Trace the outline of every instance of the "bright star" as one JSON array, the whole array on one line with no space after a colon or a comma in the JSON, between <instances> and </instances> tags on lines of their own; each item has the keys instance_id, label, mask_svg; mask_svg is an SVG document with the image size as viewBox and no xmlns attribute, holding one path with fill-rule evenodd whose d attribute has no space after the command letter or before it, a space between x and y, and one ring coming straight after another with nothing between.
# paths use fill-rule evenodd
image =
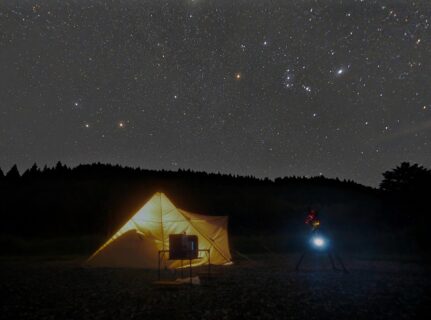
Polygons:
<instances>
[{"instance_id":1,"label":"bright star","mask_svg":"<svg viewBox=\"0 0 431 320\"><path fill-rule=\"evenodd\" d=\"M346 66L348 67L342 66L338 68L333 71L335 74L335 76L340 77L344 75L350 68L350 64L348 65Z\"/></svg>"},{"instance_id":2,"label":"bright star","mask_svg":"<svg viewBox=\"0 0 431 320\"><path fill-rule=\"evenodd\" d=\"M283 83L284 87L288 88L292 88L294 85L295 76L291 71L290 69L287 69L284 74L283 79Z\"/></svg>"}]
</instances>

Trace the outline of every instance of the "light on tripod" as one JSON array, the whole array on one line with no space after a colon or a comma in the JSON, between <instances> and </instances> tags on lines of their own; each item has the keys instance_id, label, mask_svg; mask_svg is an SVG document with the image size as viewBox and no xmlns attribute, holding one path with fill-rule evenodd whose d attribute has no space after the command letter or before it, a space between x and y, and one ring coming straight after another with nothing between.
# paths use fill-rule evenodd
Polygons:
<instances>
[{"instance_id":1,"label":"light on tripod","mask_svg":"<svg viewBox=\"0 0 431 320\"><path fill-rule=\"evenodd\" d=\"M320 236L314 236L313 238L312 236L311 242L314 247L318 249L324 249L326 245L326 243L325 239Z\"/></svg>"}]
</instances>

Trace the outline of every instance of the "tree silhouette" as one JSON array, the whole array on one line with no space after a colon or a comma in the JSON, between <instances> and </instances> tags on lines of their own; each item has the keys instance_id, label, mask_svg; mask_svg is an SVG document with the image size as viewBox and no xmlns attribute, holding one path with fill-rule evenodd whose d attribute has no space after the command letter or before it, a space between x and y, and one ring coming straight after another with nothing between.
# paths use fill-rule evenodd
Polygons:
<instances>
[{"instance_id":1,"label":"tree silhouette","mask_svg":"<svg viewBox=\"0 0 431 320\"><path fill-rule=\"evenodd\" d=\"M429 250L428 243L429 226L431 222L431 218L428 213L429 211L429 187L431 184L431 170L417 164L412 164L404 162L396 168L383 173L383 179L380 186L387 198L386 202L391 213L388 217L397 228L407 230L411 235L415 247L423 251Z\"/></svg>"},{"instance_id":2,"label":"tree silhouette","mask_svg":"<svg viewBox=\"0 0 431 320\"><path fill-rule=\"evenodd\" d=\"M14 180L18 180L20 178L20 174L18 170L16 163L8 172L6 175L6 179L13 181Z\"/></svg>"},{"instance_id":3,"label":"tree silhouette","mask_svg":"<svg viewBox=\"0 0 431 320\"><path fill-rule=\"evenodd\" d=\"M384 178L380 184L380 188L384 191L395 193L405 193L422 192L431 181L431 171L417 164L412 165L408 162L404 162L399 166L394 169L384 172L383 175Z\"/></svg>"},{"instance_id":4,"label":"tree silhouette","mask_svg":"<svg viewBox=\"0 0 431 320\"><path fill-rule=\"evenodd\" d=\"M229 216L229 234L240 236L254 236L262 234L272 234L293 235L301 231L303 214L309 207L319 208L326 218L325 225L331 226L331 232L344 234L344 243L360 243L360 248L373 248L373 241L378 242L382 232L400 231L399 243L404 243L402 236L416 237L417 233L427 235L421 226L426 224L426 210L417 213L417 208L424 208L426 187L430 171L420 166L404 163L392 170L385 172L380 190L358 184L350 180L332 179L321 176L311 177L283 177L274 180L228 174L197 172L181 169L177 171L151 170L98 163L80 165L70 168L59 162L54 166L40 168L35 164L20 176L17 166L13 166L0 182L0 233L23 237L60 237L94 235L109 236L122 225L157 191L165 192L177 207L193 212ZM293 241L276 241L277 245L299 245ZM392 237L388 237L389 246L394 246ZM411 202L416 210L411 210ZM366 234L366 238L356 239ZM416 192L405 192L411 189Z\"/></svg>"},{"instance_id":5,"label":"tree silhouette","mask_svg":"<svg viewBox=\"0 0 431 320\"><path fill-rule=\"evenodd\" d=\"M23 174L22 177L26 179L33 179L37 177L40 173L40 171L36 163L34 163L31 168L27 169Z\"/></svg>"}]
</instances>

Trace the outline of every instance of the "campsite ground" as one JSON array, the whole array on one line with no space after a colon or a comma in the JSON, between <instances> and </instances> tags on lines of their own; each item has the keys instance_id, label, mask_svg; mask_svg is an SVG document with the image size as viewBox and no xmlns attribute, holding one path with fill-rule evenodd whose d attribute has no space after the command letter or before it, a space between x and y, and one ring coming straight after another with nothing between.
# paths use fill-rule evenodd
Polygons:
<instances>
[{"instance_id":1,"label":"campsite ground","mask_svg":"<svg viewBox=\"0 0 431 320\"><path fill-rule=\"evenodd\" d=\"M386 258L345 257L345 262L350 270L349 274L332 272L324 256L306 259L301 272L293 272L297 255L267 255L239 260L232 266L217 269L219 273L215 279L197 286L172 289L155 287L152 282L156 279L156 272L136 269L99 269L81 268L79 257L29 258L3 258L0 269L2 300L0 311L4 319L149 319L235 319L239 318L260 319L366 319L417 319L421 310L431 309L431 289L430 264L414 258Z\"/></svg>"}]
</instances>

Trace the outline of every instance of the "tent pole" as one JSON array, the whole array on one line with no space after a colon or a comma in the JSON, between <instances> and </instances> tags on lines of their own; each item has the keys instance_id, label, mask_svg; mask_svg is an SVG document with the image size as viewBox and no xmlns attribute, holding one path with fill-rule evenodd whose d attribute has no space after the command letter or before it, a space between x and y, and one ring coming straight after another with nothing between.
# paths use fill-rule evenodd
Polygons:
<instances>
[{"instance_id":1,"label":"tent pole","mask_svg":"<svg viewBox=\"0 0 431 320\"><path fill-rule=\"evenodd\" d=\"M190 280L190 284L192 284L192 260L191 257L189 261L190 265L190 272L189 270L190 274L189 272Z\"/></svg>"},{"instance_id":2,"label":"tent pole","mask_svg":"<svg viewBox=\"0 0 431 320\"><path fill-rule=\"evenodd\" d=\"M211 272L211 262L210 258L211 254L210 253L210 249L208 250L208 254L209 268L209 275Z\"/></svg>"},{"instance_id":3,"label":"tent pole","mask_svg":"<svg viewBox=\"0 0 431 320\"><path fill-rule=\"evenodd\" d=\"M162 242L162 250L165 250L164 237L163 219L163 215L162 202L162 195L160 192L160 220L161 226Z\"/></svg>"},{"instance_id":4,"label":"tent pole","mask_svg":"<svg viewBox=\"0 0 431 320\"><path fill-rule=\"evenodd\" d=\"M161 277L160 272L160 250L158 253L158 279L160 282L160 275Z\"/></svg>"}]
</instances>

